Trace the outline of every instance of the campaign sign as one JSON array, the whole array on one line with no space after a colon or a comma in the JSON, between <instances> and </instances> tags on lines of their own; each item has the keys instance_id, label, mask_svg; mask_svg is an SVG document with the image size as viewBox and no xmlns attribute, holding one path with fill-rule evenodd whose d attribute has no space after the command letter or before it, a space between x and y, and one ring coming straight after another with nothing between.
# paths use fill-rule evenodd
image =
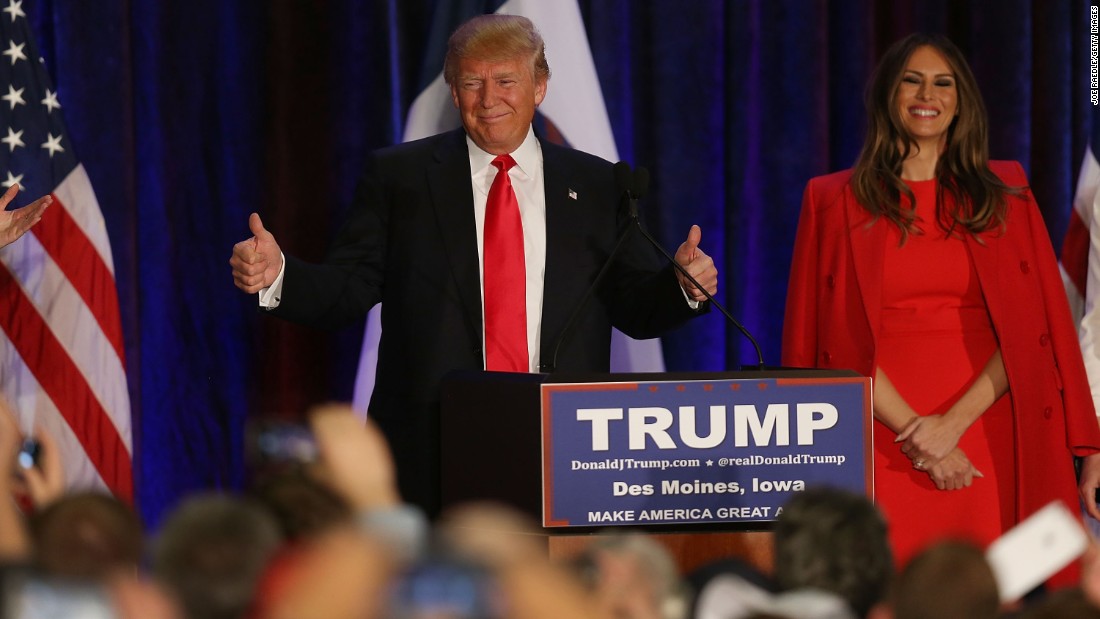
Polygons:
<instances>
[{"instance_id":1,"label":"campaign sign","mask_svg":"<svg viewBox=\"0 0 1100 619\"><path fill-rule=\"evenodd\" d=\"M829 485L871 495L872 484L870 463L871 401L870 379L862 377L771 378L663 382L560 384L542 384L543 464L543 526L549 527L768 522L775 520L790 495L813 485Z\"/></svg>"}]
</instances>

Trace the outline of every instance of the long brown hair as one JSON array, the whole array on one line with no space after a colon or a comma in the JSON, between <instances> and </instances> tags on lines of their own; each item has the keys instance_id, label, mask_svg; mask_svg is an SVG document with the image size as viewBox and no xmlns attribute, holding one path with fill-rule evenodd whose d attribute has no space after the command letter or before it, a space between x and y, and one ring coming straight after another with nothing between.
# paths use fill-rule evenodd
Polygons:
<instances>
[{"instance_id":1,"label":"long brown hair","mask_svg":"<svg viewBox=\"0 0 1100 619\"><path fill-rule=\"evenodd\" d=\"M902 163L919 147L904 127L896 102L898 90L909 58L919 47L930 46L943 55L955 76L959 112L949 127L945 149L937 162L936 175L939 185L936 203L936 224L950 234L959 226L974 235L995 227L1004 227L1007 209L1006 194L1018 194L1022 188L1009 188L989 169L987 112L975 79L963 55L953 43L941 36L916 33L897 41L886 51L872 75L865 94L868 122L864 143L852 175L851 185L858 202L873 215L884 217L900 228L903 242L912 229L915 213L902 207L901 195L907 196L909 204L916 203L913 194L901 178ZM954 208L945 211L943 195L946 190L953 198Z\"/></svg>"}]
</instances>

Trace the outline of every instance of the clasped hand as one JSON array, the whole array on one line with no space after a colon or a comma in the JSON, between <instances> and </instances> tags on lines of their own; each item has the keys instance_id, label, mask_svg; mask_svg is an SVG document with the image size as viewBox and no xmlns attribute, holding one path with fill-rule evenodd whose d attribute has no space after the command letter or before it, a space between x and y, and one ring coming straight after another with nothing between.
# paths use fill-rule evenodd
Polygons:
<instances>
[{"instance_id":1,"label":"clasped hand","mask_svg":"<svg viewBox=\"0 0 1100 619\"><path fill-rule=\"evenodd\" d=\"M955 490L971 486L974 477L984 477L972 464L961 449L956 447L943 458L928 467L928 474L939 490Z\"/></svg>"},{"instance_id":2,"label":"clasped hand","mask_svg":"<svg viewBox=\"0 0 1100 619\"><path fill-rule=\"evenodd\" d=\"M943 415L929 415L916 418L907 425L898 435L894 442L902 442L901 451L915 462L922 461L929 463L938 462L944 458L956 448L963 432L950 418Z\"/></svg>"}]
</instances>

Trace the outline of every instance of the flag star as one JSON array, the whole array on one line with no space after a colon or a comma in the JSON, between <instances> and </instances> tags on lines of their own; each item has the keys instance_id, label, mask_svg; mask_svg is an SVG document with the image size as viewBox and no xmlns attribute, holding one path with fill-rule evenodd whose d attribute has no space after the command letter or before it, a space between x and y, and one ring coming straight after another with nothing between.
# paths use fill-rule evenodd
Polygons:
<instances>
[{"instance_id":1,"label":"flag star","mask_svg":"<svg viewBox=\"0 0 1100 619\"><path fill-rule=\"evenodd\" d=\"M61 106L58 100L57 93L51 91L47 88L45 91L46 95L44 99L40 102L47 107L48 113L53 111L53 109L60 109Z\"/></svg>"},{"instance_id":2,"label":"flag star","mask_svg":"<svg viewBox=\"0 0 1100 619\"><path fill-rule=\"evenodd\" d=\"M21 137L24 132L23 129L15 133L10 126L7 131L7 136L3 138L0 138L0 142L7 144L9 147L9 152L13 152L16 147L26 146Z\"/></svg>"},{"instance_id":3,"label":"flag star","mask_svg":"<svg viewBox=\"0 0 1100 619\"><path fill-rule=\"evenodd\" d=\"M11 17L11 21L14 22L17 17L26 17L26 16L21 7L23 0L9 0L9 3L7 7L3 9L3 12L9 13Z\"/></svg>"},{"instance_id":4,"label":"flag star","mask_svg":"<svg viewBox=\"0 0 1100 619\"><path fill-rule=\"evenodd\" d=\"M22 95L25 89L23 88L16 90L13 85L9 84L8 94L6 95L0 96L0 99L10 102L10 109L14 110L17 104L27 104Z\"/></svg>"},{"instance_id":5,"label":"flag star","mask_svg":"<svg viewBox=\"0 0 1100 619\"><path fill-rule=\"evenodd\" d=\"M12 39L9 43L9 48L1 54L11 56L11 64L14 65L19 60L27 60L27 56L24 54L23 49L26 43L17 45Z\"/></svg>"},{"instance_id":6,"label":"flag star","mask_svg":"<svg viewBox=\"0 0 1100 619\"><path fill-rule=\"evenodd\" d=\"M61 135L55 136L48 134L47 141L42 144L41 147L48 150L51 158L57 152L64 152L64 149L60 143L62 137Z\"/></svg>"},{"instance_id":7,"label":"flag star","mask_svg":"<svg viewBox=\"0 0 1100 619\"><path fill-rule=\"evenodd\" d=\"M0 182L0 185L2 185L7 189L16 184L20 184L20 190L22 190L22 180L24 175L13 176L9 170L7 173L7 180Z\"/></svg>"}]
</instances>

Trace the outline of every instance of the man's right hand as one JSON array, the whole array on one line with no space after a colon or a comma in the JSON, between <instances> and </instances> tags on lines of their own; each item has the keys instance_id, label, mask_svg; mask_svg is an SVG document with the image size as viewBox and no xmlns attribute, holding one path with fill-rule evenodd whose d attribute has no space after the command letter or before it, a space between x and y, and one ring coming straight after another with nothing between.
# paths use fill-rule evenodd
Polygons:
<instances>
[{"instance_id":1,"label":"man's right hand","mask_svg":"<svg viewBox=\"0 0 1100 619\"><path fill-rule=\"evenodd\" d=\"M249 219L249 226L254 236L236 244L229 262L232 268L235 286L248 293L256 293L272 285L277 277L282 267L282 253L272 234L265 229L258 214L253 212Z\"/></svg>"}]
</instances>

